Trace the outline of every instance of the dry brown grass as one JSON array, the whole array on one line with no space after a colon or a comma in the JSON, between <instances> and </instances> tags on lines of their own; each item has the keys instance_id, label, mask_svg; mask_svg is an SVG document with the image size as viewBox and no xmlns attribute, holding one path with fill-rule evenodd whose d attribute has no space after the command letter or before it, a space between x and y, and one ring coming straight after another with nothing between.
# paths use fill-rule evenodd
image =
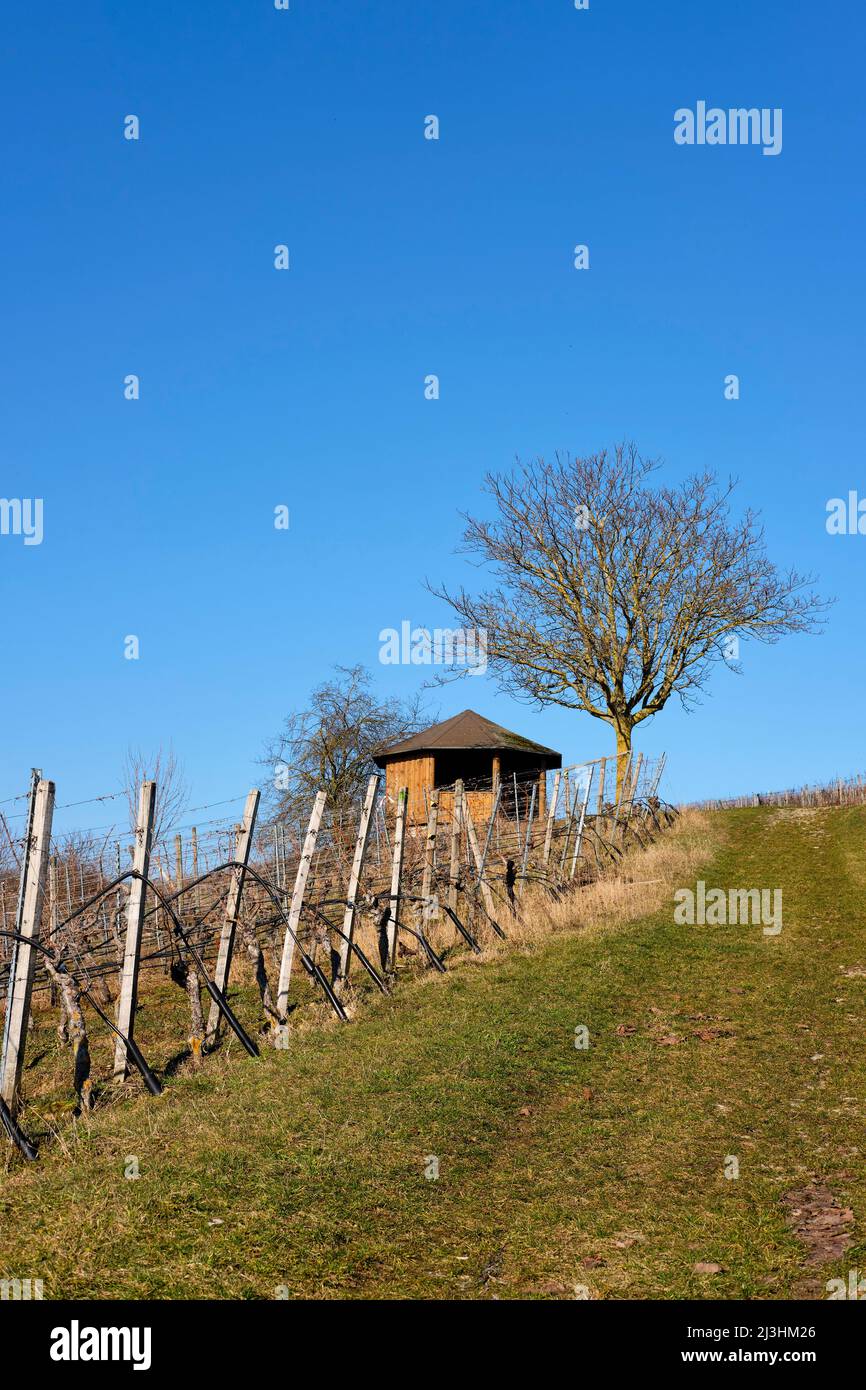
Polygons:
<instances>
[{"instance_id":1,"label":"dry brown grass","mask_svg":"<svg viewBox=\"0 0 866 1390\"><path fill-rule=\"evenodd\" d=\"M503 918L502 925L508 935L507 942L497 942L494 950L501 951L515 945L530 947L544 940L553 932L579 929L595 934L619 929L658 910L670 897L674 889L692 881L697 867L708 860L719 839L718 821L712 827L709 812L689 809L680 815L673 826L644 848L634 848L604 875L555 901L539 889L529 889L519 904L519 916Z\"/></svg>"}]
</instances>

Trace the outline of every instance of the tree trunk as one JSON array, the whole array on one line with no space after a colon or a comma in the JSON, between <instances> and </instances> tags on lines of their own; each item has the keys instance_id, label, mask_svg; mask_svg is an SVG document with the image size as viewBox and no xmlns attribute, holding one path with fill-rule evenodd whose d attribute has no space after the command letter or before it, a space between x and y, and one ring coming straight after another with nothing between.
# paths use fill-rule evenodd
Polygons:
<instances>
[{"instance_id":1,"label":"tree trunk","mask_svg":"<svg viewBox=\"0 0 866 1390\"><path fill-rule=\"evenodd\" d=\"M616 735L616 786L615 803L618 804L622 794L623 784L628 767L632 744L632 734L633 726L617 726L615 727Z\"/></svg>"},{"instance_id":2,"label":"tree trunk","mask_svg":"<svg viewBox=\"0 0 866 1390\"><path fill-rule=\"evenodd\" d=\"M190 1011L190 1028L189 1041L192 1067L197 1069L201 1065L204 1034L204 1024L202 1008L200 983L197 971L191 959L171 958L169 962L169 971L171 979L186 992Z\"/></svg>"},{"instance_id":3,"label":"tree trunk","mask_svg":"<svg viewBox=\"0 0 866 1390\"><path fill-rule=\"evenodd\" d=\"M185 984L190 1009L191 1027L189 1038L192 1066L197 1069L201 1065L202 1057L202 1048L205 1029L201 1001L200 983L198 973L193 963L190 961L185 963L187 969Z\"/></svg>"},{"instance_id":4,"label":"tree trunk","mask_svg":"<svg viewBox=\"0 0 866 1390\"><path fill-rule=\"evenodd\" d=\"M59 971L51 960L45 957L46 972L57 988L62 1002L63 1020L58 1032L62 1040L70 1042L73 1050L74 1087L79 1100L80 1109L87 1112L92 1106L92 1083L90 1078L91 1064L86 1028L80 1001L80 993L71 976L64 970Z\"/></svg>"},{"instance_id":5,"label":"tree trunk","mask_svg":"<svg viewBox=\"0 0 866 1390\"><path fill-rule=\"evenodd\" d=\"M274 1002L264 956L253 929L247 922L241 922L241 933L246 950L251 963L265 1013L269 1022L274 1026L279 1020Z\"/></svg>"}]
</instances>

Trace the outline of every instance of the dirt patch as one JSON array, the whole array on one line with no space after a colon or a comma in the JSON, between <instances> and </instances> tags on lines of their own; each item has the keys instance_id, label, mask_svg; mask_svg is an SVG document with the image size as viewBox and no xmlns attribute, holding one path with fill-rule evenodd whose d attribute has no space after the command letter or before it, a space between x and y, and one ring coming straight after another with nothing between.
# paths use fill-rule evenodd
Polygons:
<instances>
[{"instance_id":1,"label":"dirt patch","mask_svg":"<svg viewBox=\"0 0 866 1390\"><path fill-rule=\"evenodd\" d=\"M855 1219L852 1209L841 1207L827 1187L817 1182L805 1187L788 1192L780 1199L787 1210L787 1218L796 1235L807 1247L806 1263L811 1264L823 1264L841 1257L853 1242L850 1230Z\"/></svg>"}]
</instances>

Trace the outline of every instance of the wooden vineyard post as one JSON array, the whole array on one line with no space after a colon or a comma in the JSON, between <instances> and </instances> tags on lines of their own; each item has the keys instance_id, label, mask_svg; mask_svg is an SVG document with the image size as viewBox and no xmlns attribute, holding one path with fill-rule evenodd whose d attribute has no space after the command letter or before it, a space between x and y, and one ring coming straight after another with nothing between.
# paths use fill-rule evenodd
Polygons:
<instances>
[{"instance_id":1,"label":"wooden vineyard post","mask_svg":"<svg viewBox=\"0 0 866 1390\"><path fill-rule=\"evenodd\" d=\"M478 873L480 878L483 874L487 861L501 798L501 785L498 785L494 794L492 808L488 823L488 827Z\"/></svg>"},{"instance_id":2,"label":"wooden vineyard post","mask_svg":"<svg viewBox=\"0 0 866 1390\"><path fill-rule=\"evenodd\" d=\"M122 970L124 948L121 935L121 925L123 914L123 893L119 884L115 890L115 906L113 923L114 935L117 952L119 968ZM122 873L121 850L119 841L115 841L115 879L119 879Z\"/></svg>"},{"instance_id":3,"label":"wooden vineyard post","mask_svg":"<svg viewBox=\"0 0 866 1390\"><path fill-rule=\"evenodd\" d=\"M579 823L571 865L570 878L573 879L575 874L577 861L580 856L586 816L594 772L594 766L590 765L588 779L581 808Z\"/></svg>"},{"instance_id":4,"label":"wooden vineyard post","mask_svg":"<svg viewBox=\"0 0 866 1390\"><path fill-rule=\"evenodd\" d=\"M553 790L548 811L544 845L542 859L543 873L547 874L551 851L553 831L558 800L560 783L562 774L560 769L555 771Z\"/></svg>"},{"instance_id":5,"label":"wooden vineyard post","mask_svg":"<svg viewBox=\"0 0 866 1390\"><path fill-rule=\"evenodd\" d=\"M0 1094L13 1116L18 1109L36 955L32 946L16 941L10 972L2 1056L0 1063ZM55 793L54 782L39 780L36 786L22 878L23 897L18 928L19 934L29 940L39 941L41 916L49 857Z\"/></svg>"},{"instance_id":6,"label":"wooden vineyard post","mask_svg":"<svg viewBox=\"0 0 866 1390\"><path fill-rule=\"evenodd\" d=\"M663 772L666 760L666 754L663 752L658 761L652 782L648 792L648 800L656 796Z\"/></svg>"},{"instance_id":7,"label":"wooden vineyard post","mask_svg":"<svg viewBox=\"0 0 866 1390\"><path fill-rule=\"evenodd\" d=\"M392 861L392 870L389 903L389 913L386 929L387 951L386 957L391 969L395 969L396 963L398 933L397 929L400 907L400 891L405 843L405 830L408 799L408 787L401 787L398 792Z\"/></svg>"},{"instance_id":8,"label":"wooden vineyard post","mask_svg":"<svg viewBox=\"0 0 866 1390\"><path fill-rule=\"evenodd\" d=\"M245 878L245 869L249 860L260 797L259 789L251 789L246 800L242 822L236 836L234 855L236 866L232 871L232 881L227 899L225 917L222 926L214 975L214 982L221 993L225 994L228 984L236 932ZM212 1000L206 1027L205 1045L212 1048L218 1037L222 1016L216 1002Z\"/></svg>"},{"instance_id":9,"label":"wooden vineyard post","mask_svg":"<svg viewBox=\"0 0 866 1390\"><path fill-rule=\"evenodd\" d=\"M559 867L559 877L561 881L564 876L566 861L572 826L574 821L579 793L579 787L575 779L575 788L573 801L571 800L568 782L568 773L566 773L566 804L567 814L563 844Z\"/></svg>"},{"instance_id":10,"label":"wooden vineyard post","mask_svg":"<svg viewBox=\"0 0 866 1390\"><path fill-rule=\"evenodd\" d=\"M278 861L278 877L280 889L285 899L288 857L286 843L286 826L280 823L277 827L278 837L277 853Z\"/></svg>"},{"instance_id":11,"label":"wooden vineyard post","mask_svg":"<svg viewBox=\"0 0 866 1390\"><path fill-rule=\"evenodd\" d=\"M279 976L276 1008L279 1020L276 1031L276 1045L281 1048L287 1047L288 1042L287 1017L289 989L295 948L295 938L299 929L302 905L328 792L322 788L316 796L301 854L295 879L289 911L288 924L284 939Z\"/></svg>"},{"instance_id":12,"label":"wooden vineyard post","mask_svg":"<svg viewBox=\"0 0 866 1390\"><path fill-rule=\"evenodd\" d=\"M107 941L109 929L105 897L103 896L100 901L99 907L101 924L103 939ZM105 880L102 850L100 851L98 865L98 881L100 894L104 894Z\"/></svg>"},{"instance_id":13,"label":"wooden vineyard post","mask_svg":"<svg viewBox=\"0 0 866 1390\"><path fill-rule=\"evenodd\" d=\"M458 905L458 888L460 861L460 837L462 824L464 793L464 785L462 780L458 779L454 786L452 809L449 876L449 908L456 913Z\"/></svg>"},{"instance_id":14,"label":"wooden vineyard post","mask_svg":"<svg viewBox=\"0 0 866 1390\"><path fill-rule=\"evenodd\" d=\"M143 879L148 877L155 810L156 782L144 781L140 787L132 868L143 877L131 879L127 903L127 926L118 999L117 1029L130 1040L134 1032L141 940L145 909L146 887ZM125 1042L117 1037L114 1062L114 1080L123 1082L128 1072L128 1062Z\"/></svg>"},{"instance_id":15,"label":"wooden vineyard post","mask_svg":"<svg viewBox=\"0 0 866 1390\"><path fill-rule=\"evenodd\" d=\"M638 793L643 753L641 752L632 766L627 790L627 794L624 798L623 837L624 838L634 812L635 799Z\"/></svg>"},{"instance_id":16,"label":"wooden vineyard post","mask_svg":"<svg viewBox=\"0 0 866 1390\"><path fill-rule=\"evenodd\" d=\"M49 936L52 946L56 946L55 935L59 920L57 891L57 856L54 854L49 856L48 876L49 880ZM56 1001L57 989L53 976L51 976L51 1004L54 1005Z\"/></svg>"},{"instance_id":17,"label":"wooden vineyard post","mask_svg":"<svg viewBox=\"0 0 866 1390\"><path fill-rule=\"evenodd\" d=\"M469 844L478 874L477 887L480 889L488 917L495 920L495 904L492 891L484 875L484 862L479 846L471 813L468 805L464 805L464 816Z\"/></svg>"},{"instance_id":18,"label":"wooden vineyard post","mask_svg":"<svg viewBox=\"0 0 866 1390\"><path fill-rule=\"evenodd\" d=\"M627 759L618 796L617 795L612 828L612 838L616 830L629 782L632 762L632 756L629 752Z\"/></svg>"},{"instance_id":19,"label":"wooden vineyard post","mask_svg":"<svg viewBox=\"0 0 866 1390\"><path fill-rule=\"evenodd\" d=\"M565 828L564 844L559 868L560 876L566 853L568 840L570 833L572 813L571 806L570 781L570 770L566 769L563 776L563 793Z\"/></svg>"},{"instance_id":20,"label":"wooden vineyard post","mask_svg":"<svg viewBox=\"0 0 866 1390\"><path fill-rule=\"evenodd\" d=\"M422 908L422 925L425 930L435 911L428 901L431 894L435 864L436 841L438 825L439 791L434 789L431 793L429 803L421 893L424 902Z\"/></svg>"},{"instance_id":21,"label":"wooden vineyard post","mask_svg":"<svg viewBox=\"0 0 866 1390\"><path fill-rule=\"evenodd\" d=\"M520 857L520 877L518 877L517 891L523 898L523 893L527 879L527 870L530 863L530 846L532 838L532 815L535 809L535 797L538 793L538 783L532 783L532 790L530 798L530 808L527 813L527 832L524 836L523 845L523 853Z\"/></svg>"},{"instance_id":22,"label":"wooden vineyard post","mask_svg":"<svg viewBox=\"0 0 866 1390\"><path fill-rule=\"evenodd\" d=\"M280 847L277 824L272 827L272 833L274 853L274 864L273 877L275 886L278 891L281 891L283 885L282 881L280 851Z\"/></svg>"},{"instance_id":23,"label":"wooden vineyard post","mask_svg":"<svg viewBox=\"0 0 866 1390\"><path fill-rule=\"evenodd\" d=\"M602 758L600 765L599 788L596 816L599 821L603 818L604 808L605 780L607 758Z\"/></svg>"},{"instance_id":24,"label":"wooden vineyard post","mask_svg":"<svg viewBox=\"0 0 866 1390\"><path fill-rule=\"evenodd\" d=\"M199 873L197 826L192 826L191 831L192 875L194 880L198 879ZM194 900L195 910L199 912L201 903L200 892L201 885L197 884L194 890Z\"/></svg>"},{"instance_id":25,"label":"wooden vineyard post","mask_svg":"<svg viewBox=\"0 0 866 1390\"><path fill-rule=\"evenodd\" d=\"M630 800L634 800L639 793L641 772L644 754L641 751L638 756L633 775L630 790Z\"/></svg>"},{"instance_id":26,"label":"wooden vineyard post","mask_svg":"<svg viewBox=\"0 0 866 1390\"><path fill-rule=\"evenodd\" d=\"M57 855L50 855L49 862L49 932L52 936L57 930L57 924L60 919L57 910Z\"/></svg>"},{"instance_id":27,"label":"wooden vineyard post","mask_svg":"<svg viewBox=\"0 0 866 1390\"><path fill-rule=\"evenodd\" d=\"M513 774L513 786L515 817L515 860L518 856L520 851L521 834L520 836L520 821L519 790L516 770Z\"/></svg>"},{"instance_id":28,"label":"wooden vineyard post","mask_svg":"<svg viewBox=\"0 0 866 1390\"><path fill-rule=\"evenodd\" d=\"M339 941L339 981L348 979L351 961L351 944L353 940L357 909L356 900L371 832L379 787L379 777L374 774L369 779L363 804L347 891L347 901L343 916L342 935Z\"/></svg>"},{"instance_id":29,"label":"wooden vineyard post","mask_svg":"<svg viewBox=\"0 0 866 1390\"><path fill-rule=\"evenodd\" d=\"M535 800L538 794L538 783L532 783L532 794L530 798L530 808L527 813L527 830L523 844L523 862L520 867L520 876L521 884L525 883L525 879L530 861L530 849L532 842L532 817L535 811Z\"/></svg>"}]
</instances>

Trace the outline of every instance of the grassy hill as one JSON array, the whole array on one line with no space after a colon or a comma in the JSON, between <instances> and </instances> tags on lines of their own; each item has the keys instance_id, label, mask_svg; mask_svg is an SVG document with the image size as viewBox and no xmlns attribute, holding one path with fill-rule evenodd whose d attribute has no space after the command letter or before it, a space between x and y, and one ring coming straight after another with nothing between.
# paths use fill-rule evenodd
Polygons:
<instances>
[{"instance_id":1,"label":"grassy hill","mask_svg":"<svg viewBox=\"0 0 866 1390\"><path fill-rule=\"evenodd\" d=\"M825 1297L826 1279L865 1264L865 1167L866 815L862 809L756 809L686 817L670 833L669 854L635 862L648 879L622 897L631 912L590 915L580 898L555 912L556 931L531 933L481 962L456 960L447 975L404 978L391 998L366 998L352 1024L299 1028L290 1050L253 1061L229 1044L199 1074L177 1074L161 1099L129 1098L62 1129L32 1168L9 1156L0 1184L0 1274L44 1279L45 1297L136 1297L707 1298ZM757 926L675 926L671 894L699 878L717 886L782 888L784 930L770 938ZM589 1029L589 1049L575 1048L575 1029ZM134 1156L140 1177L125 1177Z\"/></svg>"}]
</instances>

